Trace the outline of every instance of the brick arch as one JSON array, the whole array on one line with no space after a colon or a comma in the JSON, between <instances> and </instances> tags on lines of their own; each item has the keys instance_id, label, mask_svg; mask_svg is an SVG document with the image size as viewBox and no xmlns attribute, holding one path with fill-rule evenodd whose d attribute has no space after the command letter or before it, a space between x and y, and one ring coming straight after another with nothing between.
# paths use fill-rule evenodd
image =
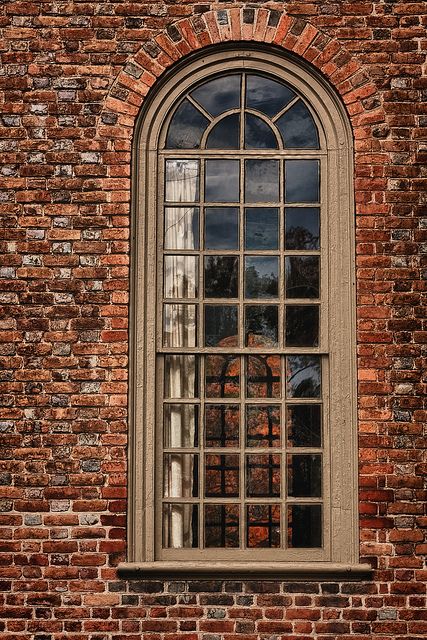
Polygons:
<instances>
[{"instance_id":1,"label":"brick arch","mask_svg":"<svg viewBox=\"0 0 427 640\"><path fill-rule=\"evenodd\" d=\"M346 106L353 128L356 141L365 139L372 134L370 127L384 122L385 116L379 99L375 96L377 89L364 68L342 44L318 29L310 23L276 10L263 8L232 8L216 11L210 11L198 16L182 19L170 25L151 40L144 44L120 72L113 84L105 101L98 129L99 135L104 138L128 140L132 138L136 118L148 92L157 79L175 62L187 54L206 46L228 42L256 42L271 43L300 56L318 69L336 89ZM383 137L380 130L376 137Z\"/></svg>"}]
</instances>

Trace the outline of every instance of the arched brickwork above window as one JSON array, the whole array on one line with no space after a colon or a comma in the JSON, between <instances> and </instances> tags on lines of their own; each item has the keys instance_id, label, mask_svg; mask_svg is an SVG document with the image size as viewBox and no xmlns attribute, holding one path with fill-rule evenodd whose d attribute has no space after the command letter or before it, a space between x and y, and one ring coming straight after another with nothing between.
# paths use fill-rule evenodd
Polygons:
<instances>
[{"instance_id":1,"label":"arched brickwork above window","mask_svg":"<svg viewBox=\"0 0 427 640\"><path fill-rule=\"evenodd\" d=\"M365 139L372 135L371 128L384 122L385 116L379 99L375 96L377 89L366 70L339 41L324 33L308 22L275 10L257 9L232 8L227 10L211 11L194 17L178 20L141 47L120 72L112 85L102 111L98 130L101 137L113 139L132 139L136 117L150 88L164 72L183 57L204 47L230 42L239 43L247 42L271 44L299 56L319 70L329 81L338 93L346 106L353 128L357 151L357 141Z\"/></svg>"}]
</instances>

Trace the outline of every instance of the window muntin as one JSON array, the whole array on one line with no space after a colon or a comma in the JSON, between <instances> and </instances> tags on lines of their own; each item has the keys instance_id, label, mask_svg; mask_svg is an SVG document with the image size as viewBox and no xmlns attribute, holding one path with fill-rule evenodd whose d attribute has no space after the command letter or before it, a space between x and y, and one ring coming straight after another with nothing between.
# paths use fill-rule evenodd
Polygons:
<instances>
[{"instance_id":1,"label":"window muntin","mask_svg":"<svg viewBox=\"0 0 427 640\"><path fill-rule=\"evenodd\" d=\"M191 550L215 557L251 557L255 549L274 558L278 548L291 558L294 550L308 548L321 555L326 545L328 486L326 469L328 454L324 447L326 381L322 381L322 369L327 369L327 355L320 355L321 322L326 323L327 311L321 285L320 222L327 208L321 197L321 177L326 155L319 147L319 134L309 108L295 90L268 76L232 72L189 91L172 114L166 136L165 150L159 154L159 174L164 176L164 204L159 203L159 235L162 239L159 282L162 294L158 312L163 334L158 338L158 356L164 390L160 415L164 415L163 436L158 432L160 482L156 523L162 534L158 547L159 558L191 557Z\"/></svg>"}]
</instances>

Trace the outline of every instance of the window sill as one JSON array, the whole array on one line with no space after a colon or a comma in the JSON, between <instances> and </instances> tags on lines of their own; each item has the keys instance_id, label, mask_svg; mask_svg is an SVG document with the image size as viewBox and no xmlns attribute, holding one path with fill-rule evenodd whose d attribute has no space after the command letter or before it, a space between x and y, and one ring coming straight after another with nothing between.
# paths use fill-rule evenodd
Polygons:
<instances>
[{"instance_id":1,"label":"window sill","mask_svg":"<svg viewBox=\"0 0 427 640\"><path fill-rule=\"evenodd\" d=\"M367 564L348 564L320 562L316 563L266 563L236 562L232 563L212 562L137 562L133 563L121 563L118 567L118 574L121 579L140 579L150 578L173 579L217 578L248 579L305 580L309 579L318 580L330 579L349 580L356 580L371 579L373 569Z\"/></svg>"}]
</instances>

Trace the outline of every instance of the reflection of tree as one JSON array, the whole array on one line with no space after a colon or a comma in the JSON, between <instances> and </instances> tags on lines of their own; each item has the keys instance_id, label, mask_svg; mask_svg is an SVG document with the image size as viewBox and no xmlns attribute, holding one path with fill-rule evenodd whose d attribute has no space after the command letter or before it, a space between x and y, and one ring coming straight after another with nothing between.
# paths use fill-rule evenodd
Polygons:
<instances>
[{"instance_id":1,"label":"reflection of tree","mask_svg":"<svg viewBox=\"0 0 427 640\"><path fill-rule=\"evenodd\" d=\"M286 259L287 264L286 271L286 289L288 297L297 298L317 298L319 295L319 260L317 256L291 256Z\"/></svg>"},{"instance_id":2,"label":"reflection of tree","mask_svg":"<svg viewBox=\"0 0 427 640\"><path fill-rule=\"evenodd\" d=\"M278 283L277 274L273 273L261 275L255 266L252 265L247 268L245 273L246 283L246 293L247 297L255 298L270 297L277 296L278 288Z\"/></svg>"},{"instance_id":3,"label":"reflection of tree","mask_svg":"<svg viewBox=\"0 0 427 640\"><path fill-rule=\"evenodd\" d=\"M296 355L287 357L287 380L288 394L292 397L320 397L320 361L318 357L314 356L300 356Z\"/></svg>"},{"instance_id":4,"label":"reflection of tree","mask_svg":"<svg viewBox=\"0 0 427 640\"><path fill-rule=\"evenodd\" d=\"M237 297L238 285L237 281L238 273L238 258L230 256L207 256L205 259L205 293L206 297L226 298Z\"/></svg>"},{"instance_id":5,"label":"reflection of tree","mask_svg":"<svg viewBox=\"0 0 427 640\"><path fill-rule=\"evenodd\" d=\"M262 305L252 306L246 306L246 319L245 324L246 340L247 346L277 346L278 322L278 307L275 305L261 306ZM260 345L256 344L261 341Z\"/></svg>"},{"instance_id":6,"label":"reflection of tree","mask_svg":"<svg viewBox=\"0 0 427 640\"><path fill-rule=\"evenodd\" d=\"M306 227L300 226L291 226L286 232L286 249L309 250L315 250L319 248L319 235L312 234Z\"/></svg>"}]
</instances>

